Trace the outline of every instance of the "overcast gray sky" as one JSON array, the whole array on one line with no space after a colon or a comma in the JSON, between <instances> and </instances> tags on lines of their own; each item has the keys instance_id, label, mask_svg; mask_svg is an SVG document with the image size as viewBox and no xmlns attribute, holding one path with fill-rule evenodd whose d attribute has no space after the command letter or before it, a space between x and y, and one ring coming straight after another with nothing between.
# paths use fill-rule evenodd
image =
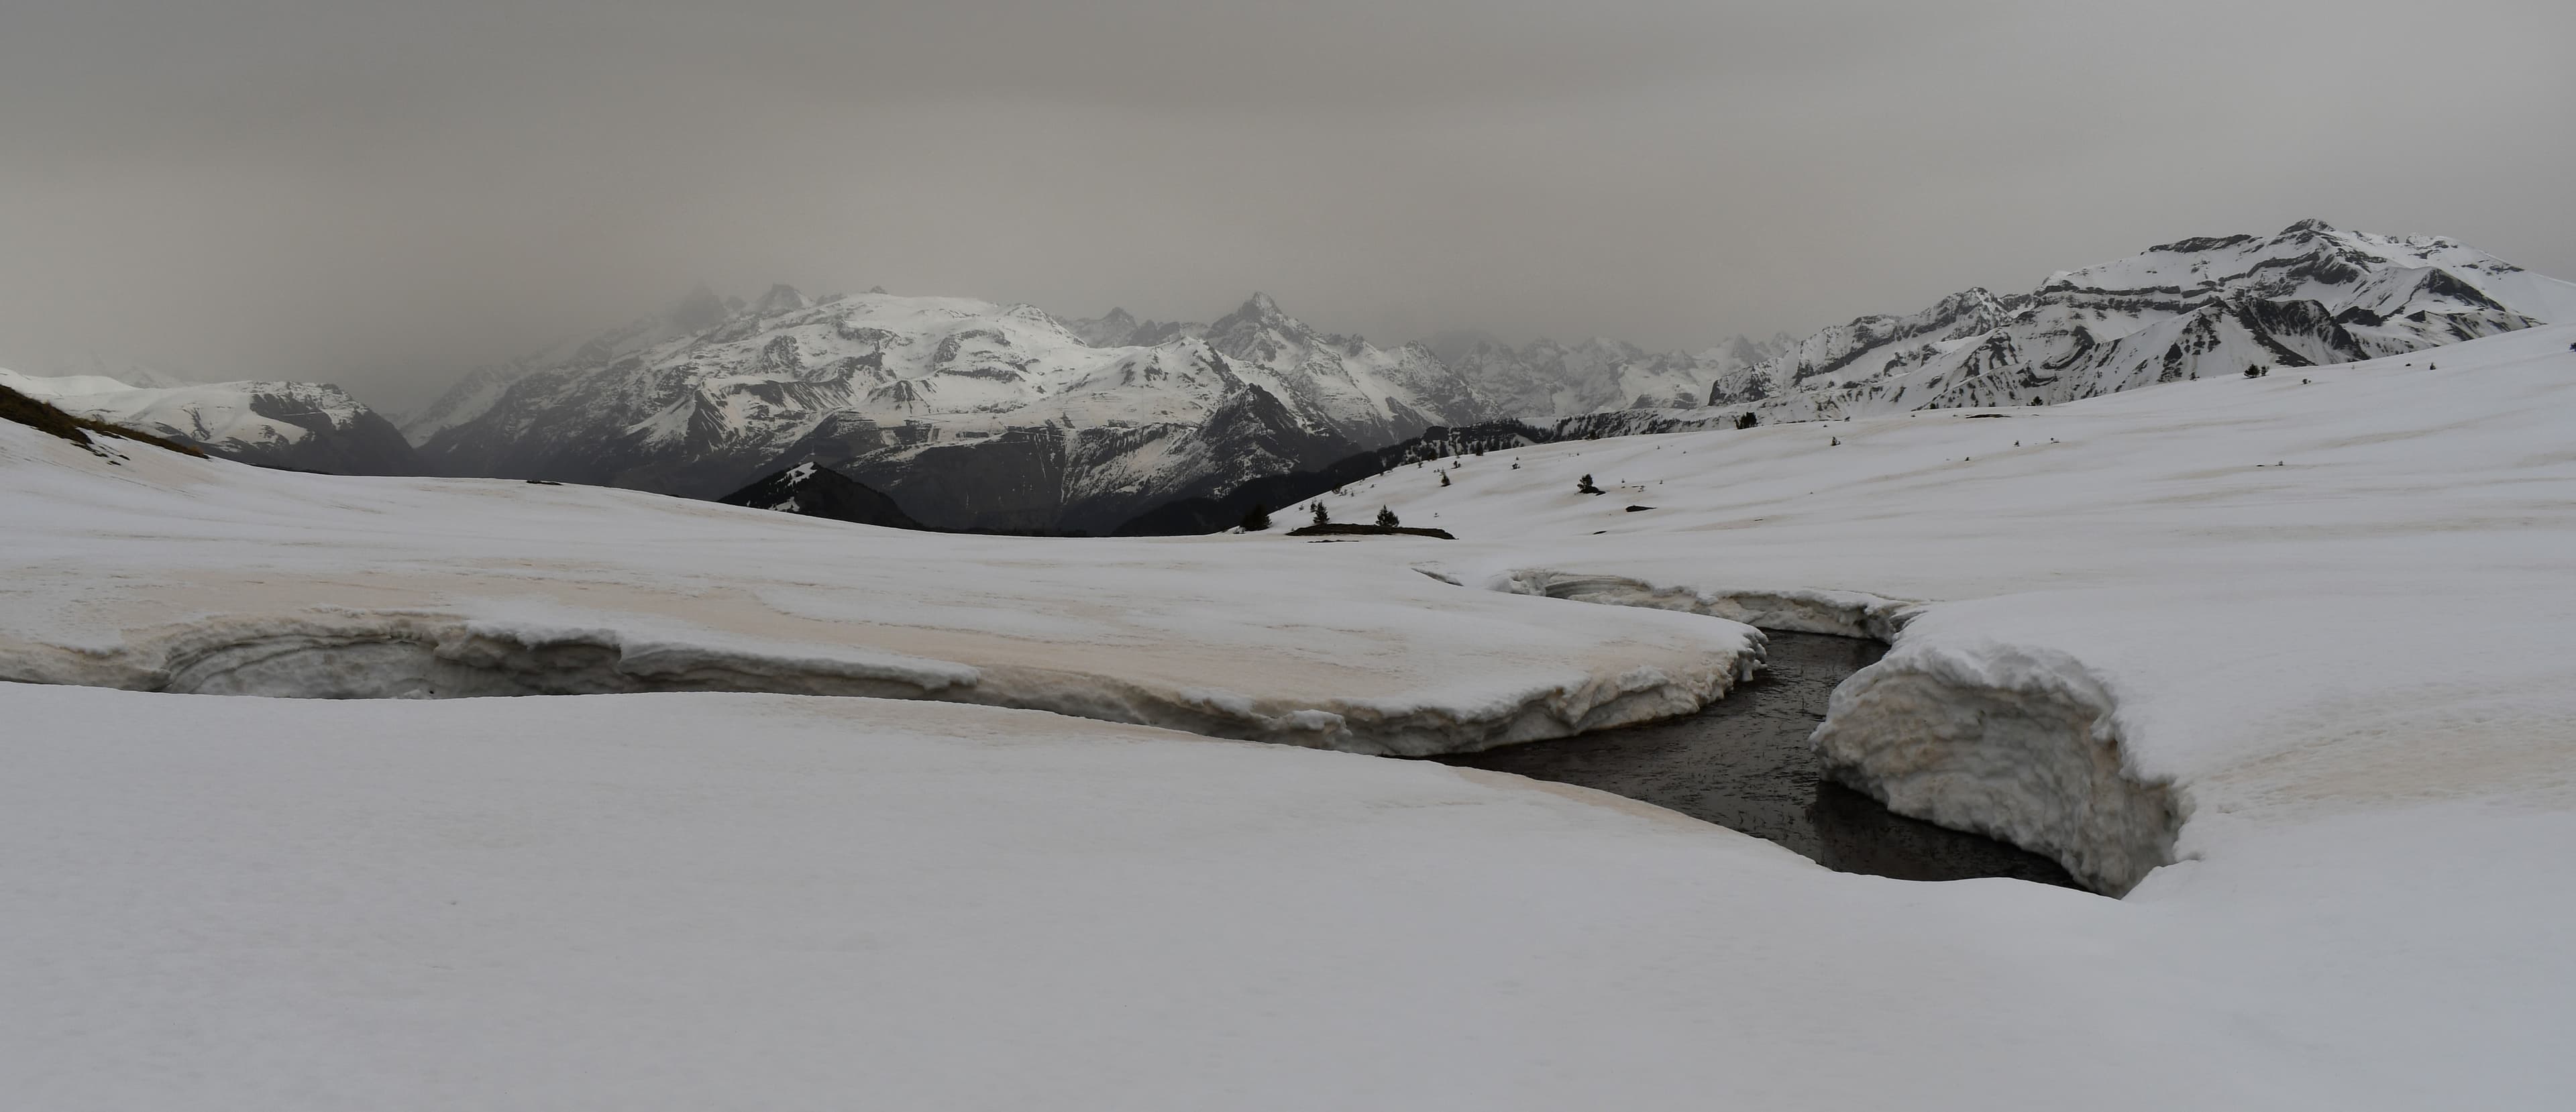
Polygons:
<instances>
[{"instance_id":1,"label":"overcast gray sky","mask_svg":"<svg viewBox=\"0 0 2576 1112\"><path fill-rule=\"evenodd\" d=\"M657 308L691 284L964 294L1090 316L1119 303L1146 317L1208 319L1260 288L1314 324L1394 342L1456 327L1690 347L1918 306L1964 285L2028 289L2048 274L2188 235L2274 230L2306 215L2377 231L2446 233L2540 271L2576 279L2576 5L2565 1L2024 3L1323 0L1235 5L1152 0L881 4L800 0L19 0L0 6L0 362L93 351L203 376L338 380L379 403L405 404L466 365Z\"/></svg>"}]
</instances>

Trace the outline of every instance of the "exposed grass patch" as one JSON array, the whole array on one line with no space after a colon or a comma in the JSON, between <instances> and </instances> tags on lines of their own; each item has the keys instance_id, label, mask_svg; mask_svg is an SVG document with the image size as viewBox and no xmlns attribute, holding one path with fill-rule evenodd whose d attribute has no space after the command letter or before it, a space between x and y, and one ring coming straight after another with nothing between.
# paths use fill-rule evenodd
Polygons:
<instances>
[{"instance_id":1,"label":"exposed grass patch","mask_svg":"<svg viewBox=\"0 0 2576 1112\"><path fill-rule=\"evenodd\" d=\"M207 454L194 446L68 413L46 402L29 397L5 386L0 386L0 418L20 423L85 447L89 447L88 433L136 441L205 459Z\"/></svg>"}]
</instances>

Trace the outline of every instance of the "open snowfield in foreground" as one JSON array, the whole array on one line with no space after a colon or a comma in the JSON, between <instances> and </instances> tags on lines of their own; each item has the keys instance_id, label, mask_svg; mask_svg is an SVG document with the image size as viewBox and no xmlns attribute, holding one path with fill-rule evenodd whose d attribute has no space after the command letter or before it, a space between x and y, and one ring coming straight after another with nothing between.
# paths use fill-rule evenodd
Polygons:
<instances>
[{"instance_id":1,"label":"open snowfield in foreground","mask_svg":"<svg viewBox=\"0 0 2576 1112\"><path fill-rule=\"evenodd\" d=\"M1611 797L1490 774L956 704L709 694L338 703L11 686L0 871L0 1084L20 1107L56 1109L618 1108L2199 1108L2542 1107L2563 1077L2564 892L2548 882L2489 888L2485 869L2543 881L2573 832L2565 814L2449 808L2431 845L2349 823L2266 848L2275 866L2321 856L2330 867L2245 872L2141 904L2002 879L1929 885L1831 873L1766 843Z\"/></svg>"},{"instance_id":2,"label":"open snowfield in foreground","mask_svg":"<svg viewBox=\"0 0 2576 1112\"><path fill-rule=\"evenodd\" d=\"M364 695L555 689L631 692L571 698L324 702L2 683L0 1087L36 1107L1755 1108L2559 1108L2576 1092L2576 889L2576 356L2561 326L2391 360L2170 386L1983 419L1952 413L1531 448L1355 485L1334 516L1362 521L1382 503L1464 540L1052 542L908 535L592 489L283 475L133 451L122 465L1 424L0 660L16 677L124 688ZM1511 590L1897 635L1892 653L1845 684L1819 737L1827 756L1900 807L2041 847L2126 899L1997 880L1928 885L1833 873L1747 837L1592 793L1433 766L949 702L631 691L663 685L927 695L1379 748L1688 704L1726 684L1747 635L1702 615L1514 596Z\"/></svg>"}]
</instances>

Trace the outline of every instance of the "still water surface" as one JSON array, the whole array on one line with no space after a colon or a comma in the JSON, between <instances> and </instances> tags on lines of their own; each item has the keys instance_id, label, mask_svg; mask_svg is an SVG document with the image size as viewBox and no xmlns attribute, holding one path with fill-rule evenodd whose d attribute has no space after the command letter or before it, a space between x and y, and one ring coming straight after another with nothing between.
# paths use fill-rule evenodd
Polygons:
<instances>
[{"instance_id":1,"label":"still water surface","mask_svg":"<svg viewBox=\"0 0 2576 1112\"><path fill-rule=\"evenodd\" d=\"M1879 659L1885 648L1875 641L1810 634L1772 632L1767 670L1698 715L1653 724L1433 759L1453 765L1488 769L1588 787L1654 804L1781 844L1837 870L1917 880L2007 877L2078 887L2057 863L1999 841L1896 815L1863 793L1824 780L1808 737L1824 717L1831 692L1845 677Z\"/></svg>"}]
</instances>

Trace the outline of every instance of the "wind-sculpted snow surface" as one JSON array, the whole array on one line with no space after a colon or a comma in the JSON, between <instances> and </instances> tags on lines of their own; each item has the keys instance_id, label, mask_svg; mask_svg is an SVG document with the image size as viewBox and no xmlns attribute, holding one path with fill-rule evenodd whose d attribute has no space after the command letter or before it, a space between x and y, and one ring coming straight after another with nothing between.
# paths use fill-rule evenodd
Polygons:
<instances>
[{"instance_id":1,"label":"wind-sculpted snow surface","mask_svg":"<svg viewBox=\"0 0 2576 1112\"><path fill-rule=\"evenodd\" d=\"M176 692L358 698L708 690L925 698L1037 709L1212 735L1377 753L1421 754L1482 748L1692 712L1757 665L1760 637L1747 627L1662 615L1629 615L1453 589L1407 571L1180 541L1048 542L884 530L604 489L463 480L368 480L280 474L176 456L108 466L73 446L13 424L0 442L0 514L10 520L8 579L0 585L0 679Z\"/></svg>"}]
</instances>

